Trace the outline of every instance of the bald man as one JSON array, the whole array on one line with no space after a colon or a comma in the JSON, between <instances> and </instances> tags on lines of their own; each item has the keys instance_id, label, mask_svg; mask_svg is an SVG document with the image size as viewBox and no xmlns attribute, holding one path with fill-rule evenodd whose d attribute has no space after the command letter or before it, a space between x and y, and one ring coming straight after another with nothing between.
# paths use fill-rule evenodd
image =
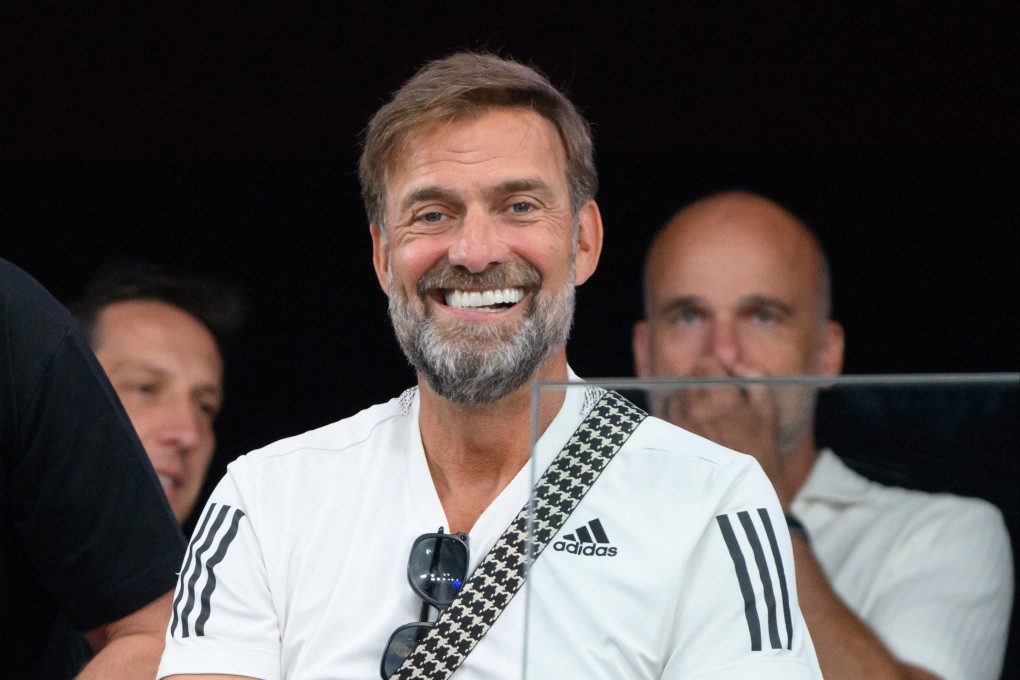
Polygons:
<instances>
[{"instance_id":1,"label":"bald man","mask_svg":"<svg viewBox=\"0 0 1020 680\"><path fill-rule=\"evenodd\" d=\"M652 396L654 413L728 447L755 456L769 477L789 518L794 545L798 594L826 680L899 678L998 679L1005 649L1013 586L1009 539L1000 511L984 501L880 486L852 472L831 450L818 451L814 440L814 390L751 384L742 389L723 387ZM634 325L633 342L636 371L639 377L760 377L794 375L836 376L842 371L844 330L831 316L830 268L816 236L797 218L778 204L758 195L736 191L712 195L678 211L654 239L645 265L645 319Z\"/></svg>"}]
</instances>

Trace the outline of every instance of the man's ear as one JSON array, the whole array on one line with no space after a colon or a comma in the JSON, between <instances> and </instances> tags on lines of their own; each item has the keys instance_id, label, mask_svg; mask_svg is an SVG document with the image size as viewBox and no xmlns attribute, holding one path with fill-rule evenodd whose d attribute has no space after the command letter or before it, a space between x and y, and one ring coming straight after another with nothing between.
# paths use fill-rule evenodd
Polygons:
<instances>
[{"instance_id":1,"label":"man's ear","mask_svg":"<svg viewBox=\"0 0 1020 680\"><path fill-rule=\"evenodd\" d=\"M824 375L837 375L841 374L843 367L845 341L844 330L840 323L831 320L826 323L824 331L823 346L820 357L819 374Z\"/></svg>"},{"instance_id":2,"label":"man's ear","mask_svg":"<svg viewBox=\"0 0 1020 680\"><path fill-rule=\"evenodd\" d=\"M599 209L594 200L589 200L580 210L578 216L578 242L575 263L575 285L582 285L594 272L600 258L603 240L603 225Z\"/></svg>"},{"instance_id":3,"label":"man's ear","mask_svg":"<svg viewBox=\"0 0 1020 680\"><path fill-rule=\"evenodd\" d=\"M634 361L635 373L638 378L654 377L652 373L649 358L649 349L648 345L650 329L648 322L644 320L639 320L634 325L632 335L632 350Z\"/></svg>"},{"instance_id":4,"label":"man's ear","mask_svg":"<svg viewBox=\"0 0 1020 680\"><path fill-rule=\"evenodd\" d=\"M385 235L380 228L374 224L370 224L370 229L373 245L373 265L380 285L383 291L388 295L388 267L389 251Z\"/></svg>"}]
</instances>

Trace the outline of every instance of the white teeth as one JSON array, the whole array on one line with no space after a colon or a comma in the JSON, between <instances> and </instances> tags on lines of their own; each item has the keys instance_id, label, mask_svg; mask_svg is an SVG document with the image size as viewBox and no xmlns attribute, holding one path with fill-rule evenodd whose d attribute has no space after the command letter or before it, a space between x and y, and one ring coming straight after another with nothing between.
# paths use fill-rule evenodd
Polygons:
<instances>
[{"instance_id":1,"label":"white teeth","mask_svg":"<svg viewBox=\"0 0 1020 680\"><path fill-rule=\"evenodd\" d=\"M524 298L524 291L519 288L506 288L502 289L479 291L469 291L453 290L446 293L445 301L448 306L459 308L481 308L499 304L513 304Z\"/></svg>"}]
</instances>

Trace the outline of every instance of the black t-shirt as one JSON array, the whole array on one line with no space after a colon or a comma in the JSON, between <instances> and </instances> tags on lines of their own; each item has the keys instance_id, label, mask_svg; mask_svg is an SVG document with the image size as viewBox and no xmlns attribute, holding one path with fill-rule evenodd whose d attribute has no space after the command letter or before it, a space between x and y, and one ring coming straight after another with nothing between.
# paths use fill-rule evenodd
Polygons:
<instances>
[{"instance_id":1,"label":"black t-shirt","mask_svg":"<svg viewBox=\"0 0 1020 680\"><path fill-rule=\"evenodd\" d=\"M0 258L0 560L0 661L4 677L38 677L40 660L60 610L77 629L86 631L126 616L174 587L185 541L149 461L115 393L68 312L40 284L18 268Z\"/></svg>"}]
</instances>

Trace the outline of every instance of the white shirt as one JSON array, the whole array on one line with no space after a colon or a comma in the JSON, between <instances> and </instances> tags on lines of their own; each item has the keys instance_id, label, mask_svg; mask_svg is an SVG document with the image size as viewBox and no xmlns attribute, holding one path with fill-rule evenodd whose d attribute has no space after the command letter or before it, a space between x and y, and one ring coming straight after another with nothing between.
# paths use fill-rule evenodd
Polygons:
<instances>
[{"instance_id":1,"label":"white shirt","mask_svg":"<svg viewBox=\"0 0 1020 680\"><path fill-rule=\"evenodd\" d=\"M868 480L847 467L831 450L825 449L790 507L808 530L815 555L837 594L869 627L898 660L929 670L947 680L996 680L999 676L1004 656L1013 594L1013 571L1009 537L999 509L983 500L890 487Z\"/></svg>"},{"instance_id":2,"label":"white shirt","mask_svg":"<svg viewBox=\"0 0 1020 680\"><path fill-rule=\"evenodd\" d=\"M524 676L526 640L528 679L544 678L819 678L814 652L797 606L789 539L775 495L757 462L650 418L631 437L534 566L526 591L514 598L454 676L461 680L516 680ZM407 557L415 537L448 525L430 476L418 429L418 393L409 390L401 397L315 431L281 441L233 461L202 514L182 570L159 677L179 673L223 673L268 678L377 678L385 641L396 627L417 620L421 602L406 582ZM529 462L485 511L470 532L472 570L529 498L533 464ZM558 415L535 446L541 470L560 450L585 414L584 389L571 389ZM717 515L731 526L735 553L727 547ZM764 579L753 556L753 539L763 545ZM774 519L774 551L767 537L761 513ZM742 595L736 563L741 560L749 589ZM570 542L580 547L581 555L567 551ZM582 545L583 528L593 541ZM750 532L740 522L745 512ZM756 630L759 650L752 650Z\"/></svg>"}]
</instances>

